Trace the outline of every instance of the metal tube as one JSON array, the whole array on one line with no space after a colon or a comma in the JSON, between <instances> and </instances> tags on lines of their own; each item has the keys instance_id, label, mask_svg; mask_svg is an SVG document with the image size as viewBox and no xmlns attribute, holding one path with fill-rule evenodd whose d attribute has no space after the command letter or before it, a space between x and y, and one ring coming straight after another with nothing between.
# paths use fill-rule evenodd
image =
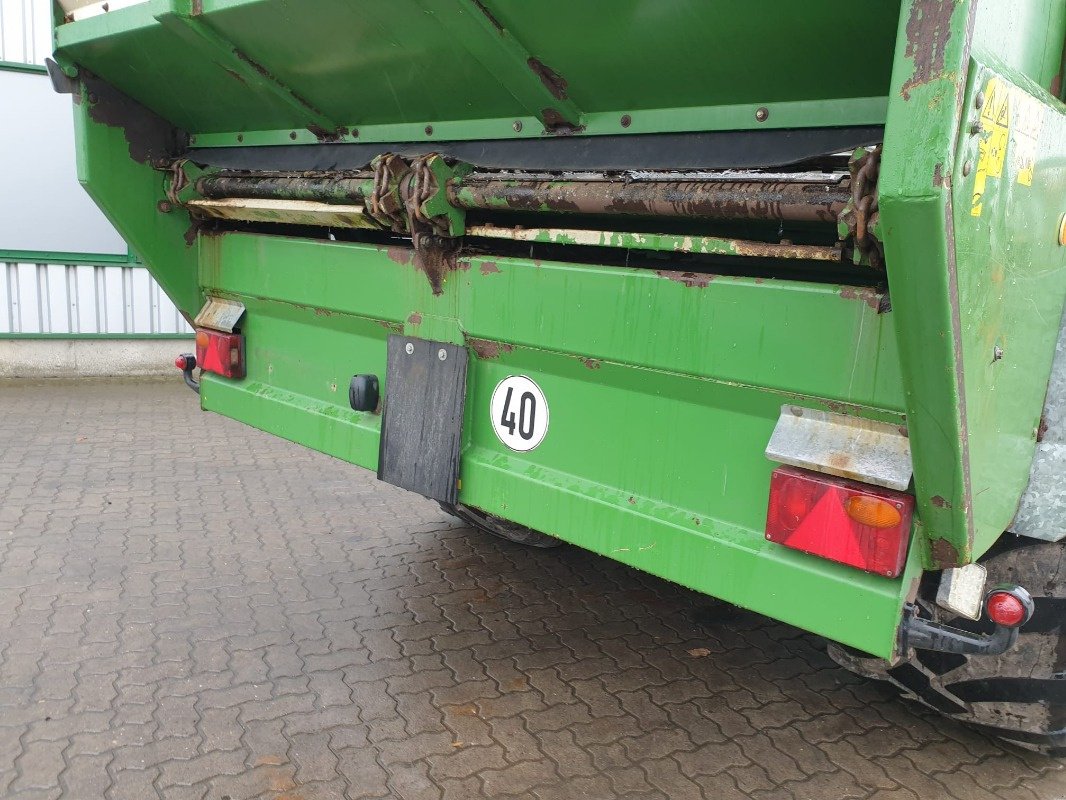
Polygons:
<instances>
[{"instance_id":1,"label":"metal tube","mask_svg":"<svg viewBox=\"0 0 1066 800\"><path fill-rule=\"evenodd\" d=\"M341 176L326 173L293 175L261 173L242 174L218 174L201 177L196 183L197 192L206 199L236 198L298 200L331 203L360 203L373 187L373 177L371 173Z\"/></svg>"},{"instance_id":2,"label":"metal tube","mask_svg":"<svg viewBox=\"0 0 1066 800\"><path fill-rule=\"evenodd\" d=\"M785 181L718 181L527 180L477 179L468 178L446 187L447 200L455 207L469 210L539 212L703 219L753 219L835 223L851 197L850 182L816 183ZM200 195L212 199L239 197L243 198L301 200L330 203L363 203L373 190L373 175L366 173L339 175L326 173L284 174L257 173L222 174L201 177L195 185Z\"/></svg>"},{"instance_id":3,"label":"metal tube","mask_svg":"<svg viewBox=\"0 0 1066 800\"><path fill-rule=\"evenodd\" d=\"M774 182L657 182L552 181L468 180L448 188L448 199L454 205L468 210L576 213L603 215L660 216L680 218L736 219L761 219L834 223L852 195L847 181L832 185Z\"/></svg>"}]
</instances>

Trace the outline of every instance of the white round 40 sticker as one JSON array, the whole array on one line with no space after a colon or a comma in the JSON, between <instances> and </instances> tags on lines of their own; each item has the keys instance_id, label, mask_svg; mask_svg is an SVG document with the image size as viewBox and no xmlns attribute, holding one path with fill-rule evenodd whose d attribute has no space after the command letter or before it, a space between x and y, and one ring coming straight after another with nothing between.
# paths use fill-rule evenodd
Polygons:
<instances>
[{"instance_id":1,"label":"white round 40 sticker","mask_svg":"<svg viewBox=\"0 0 1066 800\"><path fill-rule=\"evenodd\" d=\"M536 448L543 440L548 429L549 417L548 404L540 387L527 376L508 376L497 385L491 398L490 411L493 428L500 441L513 450L523 452Z\"/></svg>"}]
</instances>

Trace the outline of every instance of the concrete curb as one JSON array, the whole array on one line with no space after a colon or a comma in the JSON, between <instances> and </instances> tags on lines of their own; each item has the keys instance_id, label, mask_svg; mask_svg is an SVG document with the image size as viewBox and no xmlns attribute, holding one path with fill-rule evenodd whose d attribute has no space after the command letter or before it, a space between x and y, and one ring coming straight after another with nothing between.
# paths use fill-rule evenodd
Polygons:
<instances>
[{"instance_id":1,"label":"concrete curb","mask_svg":"<svg viewBox=\"0 0 1066 800\"><path fill-rule=\"evenodd\" d=\"M12 339L0 340L0 378L61 378L84 377L141 376L170 374L176 372L173 362L176 354L193 351L194 343L191 336L187 339Z\"/></svg>"}]
</instances>

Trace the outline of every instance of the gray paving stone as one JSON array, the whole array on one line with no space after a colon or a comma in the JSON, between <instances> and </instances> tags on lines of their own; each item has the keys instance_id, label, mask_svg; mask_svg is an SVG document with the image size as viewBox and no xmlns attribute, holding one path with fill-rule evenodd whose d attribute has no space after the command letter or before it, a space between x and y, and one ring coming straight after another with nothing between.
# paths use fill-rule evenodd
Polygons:
<instances>
[{"instance_id":1,"label":"gray paving stone","mask_svg":"<svg viewBox=\"0 0 1066 800\"><path fill-rule=\"evenodd\" d=\"M815 637L717 603L576 549L525 550L465 528L430 502L377 482L369 473L197 409L196 397L176 381L0 384L0 796L6 799L377 800L392 798L640 799L929 800L987 797L1056 800L1066 797L1064 764L1004 748L834 667ZM711 654L694 660L686 652L699 646ZM719 621L695 621L710 608Z\"/></svg>"}]
</instances>

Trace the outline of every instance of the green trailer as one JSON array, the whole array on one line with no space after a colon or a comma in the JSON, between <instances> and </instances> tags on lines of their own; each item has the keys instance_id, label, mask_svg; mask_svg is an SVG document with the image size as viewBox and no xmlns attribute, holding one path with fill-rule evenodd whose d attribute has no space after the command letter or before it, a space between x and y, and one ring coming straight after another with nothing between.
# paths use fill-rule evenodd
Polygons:
<instances>
[{"instance_id":1,"label":"green trailer","mask_svg":"<svg viewBox=\"0 0 1066 800\"><path fill-rule=\"evenodd\" d=\"M177 360L205 408L369 469L487 531L533 547L569 543L825 637L836 660L959 718L1035 748L1066 748L1066 558L1066 352L1062 323L1066 286L1066 106L1062 105L1066 6L1059 0L751 0L618 0L605 4L564 0L58 0L52 85L73 97L79 179L197 331L197 351Z\"/></svg>"}]
</instances>

